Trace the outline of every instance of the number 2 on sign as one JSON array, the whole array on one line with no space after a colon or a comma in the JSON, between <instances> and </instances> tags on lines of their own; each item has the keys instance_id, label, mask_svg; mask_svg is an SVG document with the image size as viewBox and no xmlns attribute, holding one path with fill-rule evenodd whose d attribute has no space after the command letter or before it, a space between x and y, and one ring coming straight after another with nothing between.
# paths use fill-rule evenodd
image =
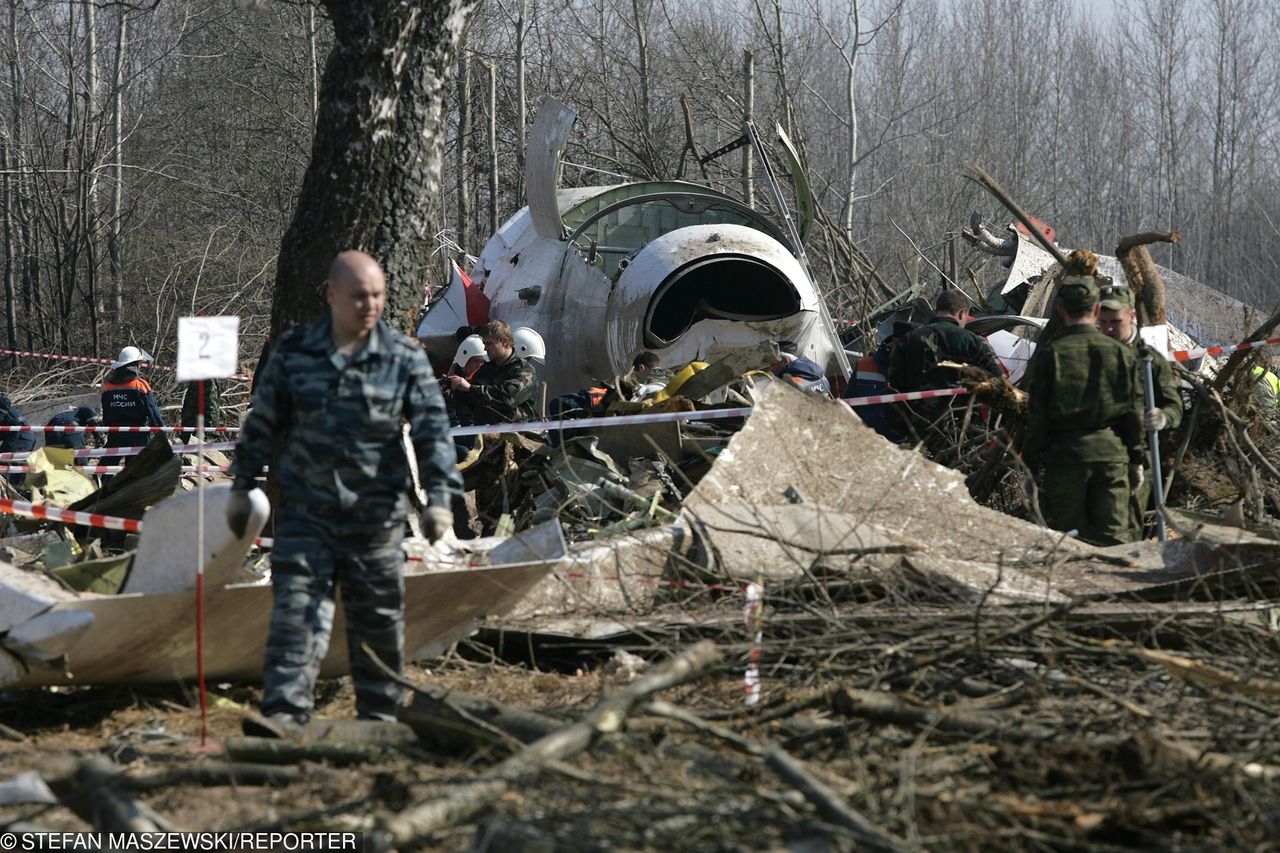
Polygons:
<instances>
[{"instance_id":1,"label":"number 2 on sign","mask_svg":"<svg viewBox=\"0 0 1280 853\"><path fill-rule=\"evenodd\" d=\"M200 336L200 347L198 351L198 359L207 359L211 357L211 353L208 352L208 346L211 340L211 333L207 330L201 330L199 334Z\"/></svg>"}]
</instances>

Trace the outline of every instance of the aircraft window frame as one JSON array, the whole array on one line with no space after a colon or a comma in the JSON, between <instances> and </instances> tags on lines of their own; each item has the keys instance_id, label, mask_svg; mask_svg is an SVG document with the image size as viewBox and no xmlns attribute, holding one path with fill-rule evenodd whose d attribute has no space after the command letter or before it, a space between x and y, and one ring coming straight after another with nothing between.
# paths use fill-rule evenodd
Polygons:
<instances>
[{"instance_id":1,"label":"aircraft window frame","mask_svg":"<svg viewBox=\"0 0 1280 853\"><path fill-rule=\"evenodd\" d=\"M715 207L740 216L743 221L734 223L756 228L784 245L788 245L783 236L769 219L758 211L732 198L718 194L700 193L681 190L639 194L620 199L595 211L581 222L566 239L591 263L595 263L600 254L628 255L633 254L643 248L643 243L634 247L624 246L580 244L577 240L601 219L628 207L648 205L657 202L666 203L678 213L689 215L701 215Z\"/></svg>"}]
</instances>

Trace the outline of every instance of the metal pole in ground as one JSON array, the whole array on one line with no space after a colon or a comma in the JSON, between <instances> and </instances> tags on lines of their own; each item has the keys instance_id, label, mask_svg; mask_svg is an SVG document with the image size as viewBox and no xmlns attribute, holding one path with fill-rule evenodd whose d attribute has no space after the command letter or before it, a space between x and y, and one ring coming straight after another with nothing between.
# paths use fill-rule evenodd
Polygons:
<instances>
[{"instance_id":1,"label":"metal pole in ground","mask_svg":"<svg viewBox=\"0 0 1280 853\"><path fill-rule=\"evenodd\" d=\"M1149 452L1151 459L1152 484L1155 507L1158 537L1161 542L1167 541L1163 482L1160 456L1158 431L1153 429L1147 432ZM1143 357L1144 401L1145 405L1144 411L1149 411L1155 408L1155 403L1152 356L1148 351Z\"/></svg>"}]
</instances>

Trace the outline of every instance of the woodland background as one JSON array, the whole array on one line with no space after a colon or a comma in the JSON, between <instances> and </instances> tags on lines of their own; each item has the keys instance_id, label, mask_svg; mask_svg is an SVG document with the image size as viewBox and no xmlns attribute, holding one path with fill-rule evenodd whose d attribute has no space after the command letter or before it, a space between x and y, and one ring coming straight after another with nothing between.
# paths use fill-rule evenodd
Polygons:
<instances>
[{"instance_id":1,"label":"woodland background","mask_svg":"<svg viewBox=\"0 0 1280 853\"><path fill-rule=\"evenodd\" d=\"M1157 261L1267 310L1275 306L1280 268L1280 138L1277 134L1280 6L1262 0L1152 0L1124 5L1102 26L1063 0L479 0L465 32L447 93L442 190L427 208L440 261L428 284L445 283L445 260L460 249L476 255L496 224L523 206L523 136L543 93L575 107L580 117L565 156L564 185L610 184L621 177L704 180L767 206L760 181L744 181L744 153L733 152L700 169L689 148L684 101L695 152L704 154L739 135L748 112L765 133L779 122L798 143L821 209L809 251L835 309L882 299L905 285L918 251L938 266L974 210L999 229L1009 217L960 171L967 160L984 166L1030 211L1057 228L1060 242L1110 253L1121 235L1152 228L1178 229L1183 242L1154 249ZM0 340L7 348L103 356L133 342L162 358L172 352L177 317L195 312L242 315L242 353L256 353L268 330L276 261L315 139L321 76L334 33L323 6L278 0L255 4L178 0L135 3L4 0L0 10L0 207L6 316ZM961 265L972 265L985 285L1000 275L961 248Z\"/></svg>"}]
</instances>

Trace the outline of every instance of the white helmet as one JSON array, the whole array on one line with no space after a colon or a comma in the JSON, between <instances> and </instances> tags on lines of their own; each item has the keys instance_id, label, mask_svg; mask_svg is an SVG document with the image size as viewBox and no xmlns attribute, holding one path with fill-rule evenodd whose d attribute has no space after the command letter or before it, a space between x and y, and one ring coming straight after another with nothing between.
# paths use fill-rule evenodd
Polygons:
<instances>
[{"instance_id":1,"label":"white helmet","mask_svg":"<svg viewBox=\"0 0 1280 853\"><path fill-rule=\"evenodd\" d=\"M138 347L130 345L123 348L119 353L117 360L111 364L111 369L117 369L121 367L144 360L144 354Z\"/></svg>"},{"instance_id":2,"label":"white helmet","mask_svg":"<svg viewBox=\"0 0 1280 853\"><path fill-rule=\"evenodd\" d=\"M463 340L459 346L452 362L464 368L469 359L480 357L487 361L489 361L480 335L470 335Z\"/></svg>"},{"instance_id":3,"label":"white helmet","mask_svg":"<svg viewBox=\"0 0 1280 853\"><path fill-rule=\"evenodd\" d=\"M530 327L520 327L513 330L514 350L518 357L530 359L543 364L546 354L545 345L543 339L539 333Z\"/></svg>"}]
</instances>

